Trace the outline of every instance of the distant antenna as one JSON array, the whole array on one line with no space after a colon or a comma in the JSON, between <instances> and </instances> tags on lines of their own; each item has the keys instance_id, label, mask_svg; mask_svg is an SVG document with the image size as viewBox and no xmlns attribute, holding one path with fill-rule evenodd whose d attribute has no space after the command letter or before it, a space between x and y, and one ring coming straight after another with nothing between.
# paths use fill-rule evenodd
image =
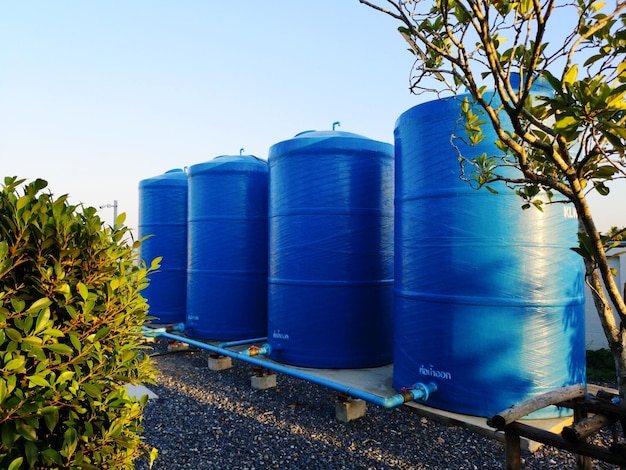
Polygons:
<instances>
[{"instance_id":1,"label":"distant antenna","mask_svg":"<svg viewBox=\"0 0 626 470\"><path fill-rule=\"evenodd\" d=\"M334 131L336 127L341 126L341 125L340 121L336 121L334 122L333 122L332 126L332 130Z\"/></svg>"}]
</instances>

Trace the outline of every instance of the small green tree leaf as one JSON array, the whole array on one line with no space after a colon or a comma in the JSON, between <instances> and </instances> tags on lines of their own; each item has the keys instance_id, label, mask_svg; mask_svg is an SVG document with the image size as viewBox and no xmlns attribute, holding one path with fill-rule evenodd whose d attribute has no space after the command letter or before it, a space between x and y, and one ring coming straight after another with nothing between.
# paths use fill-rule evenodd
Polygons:
<instances>
[{"instance_id":1,"label":"small green tree leaf","mask_svg":"<svg viewBox=\"0 0 626 470\"><path fill-rule=\"evenodd\" d=\"M88 297L88 289L86 285L81 282L80 281L77 285L77 288L79 293L83 300L84 301L86 301Z\"/></svg>"},{"instance_id":2,"label":"small green tree leaf","mask_svg":"<svg viewBox=\"0 0 626 470\"><path fill-rule=\"evenodd\" d=\"M56 353L62 354L64 355L68 355L72 354L73 350L71 347L65 344L59 343L55 343L47 345L46 344L46 348Z\"/></svg>"},{"instance_id":3,"label":"small green tree leaf","mask_svg":"<svg viewBox=\"0 0 626 470\"><path fill-rule=\"evenodd\" d=\"M578 66L577 64L573 64L567 71L563 78L563 82L570 85L573 84L577 77L578 73Z\"/></svg>"},{"instance_id":4,"label":"small green tree leaf","mask_svg":"<svg viewBox=\"0 0 626 470\"><path fill-rule=\"evenodd\" d=\"M24 447L26 459L30 467L33 468L38 459L39 453L38 449L35 443L31 442L26 442Z\"/></svg>"},{"instance_id":5,"label":"small green tree leaf","mask_svg":"<svg viewBox=\"0 0 626 470\"><path fill-rule=\"evenodd\" d=\"M26 360L24 356L18 356L5 364L4 369L7 371L18 371L24 369L25 364Z\"/></svg>"},{"instance_id":6,"label":"small green tree leaf","mask_svg":"<svg viewBox=\"0 0 626 470\"><path fill-rule=\"evenodd\" d=\"M29 441L37 441L37 435L36 431L34 427L26 423L25 420L19 419L15 421L16 429L17 433Z\"/></svg>"},{"instance_id":7,"label":"small green tree leaf","mask_svg":"<svg viewBox=\"0 0 626 470\"><path fill-rule=\"evenodd\" d=\"M4 331L5 335L12 341L16 342L20 342L22 338L22 336L19 331L13 328L8 327L4 329Z\"/></svg>"},{"instance_id":8,"label":"small green tree leaf","mask_svg":"<svg viewBox=\"0 0 626 470\"><path fill-rule=\"evenodd\" d=\"M48 298L41 298L34 302L28 309L25 313L30 313L35 312L48 307L52 304L52 300Z\"/></svg>"},{"instance_id":9,"label":"small green tree leaf","mask_svg":"<svg viewBox=\"0 0 626 470\"><path fill-rule=\"evenodd\" d=\"M37 318L37 321L35 327L34 334L37 334L49 327L52 323L50 319L50 309L46 307L41 310Z\"/></svg>"},{"instance_id":10,"label":"small green tree leaf","mask_svg":"<svg viewBox=\"0 0 626 470\"><path fill-rule=\"evenodd\" d=\"M72 457L75 451L78 442L78 435L76 429L71 427L65 431L64 436L64 442L62 454L63 455L68 458Z\"/></svg>"},{"instance_id":11,"label":"small green tree leaf","mask_svg":"<svg viewBox=\"0 0 626 470\"><path fill-rule=\"evenodd\" d=\"M15 441L18 437L15 431L15 421L6 421L0 425L0 435L3 446L8 449L12 448Z\"/></svg>"},{"instance_id":12,"label":"small green tree leaf","mask_svg":"<svg viewBox=\"0 0 626 470\"><path fill-rule=\"evenodd\" d=\"M56 411L51 412L53 413L48 413L44 414L44 421L48 430L53 433L59 420L60 415L58 410Z\"/></svg>"},{"instance_id":13,"label":"small green tree leaf","mask_svg":"<svg viewBox=\"0 0 626 470\"><path fill-rule=\"evenodd\" d=\"M89 383L83 383L82 386L86 393L93 398L100 398L102 393L100 388L97 384Z\"/></svg>"},{"instance_id":14,"label":"small green tree leaf","mask_svg":"<svg viewBox=\"0 0 626 470\"><path fill-rule=\"evenodd\" d=\"M7 388L6 381L2 378L0 378L0 405L3 403L7 396Z\"/></svg>"},{"instance_id":15,"label":"small green tree leaf","mask_svg":"<svg viewBox=\"0 0 626 470\"><path fill-rule=\"evenodd\" d=\"M57 378L55 383L60 384L72 379L74 377L75 373L76 372L65 370L67 371L63 371Z\"/></svg>"},{"instance_id":16,"label":"small green tree leaf","mask_svg":"<svg viewBox=\"0 0 626 470\"><path fill-rule=\"evenodd\" d=\"M48 448L41 451L41 455L45 464L46 464L48 468L55 466L60 466L62 463L62 459L58 452L54 449Z\"/></svg>"},{"instance_id":17,"label":"small green tree leaf","mask_svg":"<svg viewBox=\"0 0 626 470\"><path fill-rule=\"evenodd\" d=\"M27 206L30 201L32 200L32 196L30 195L25 195L18 199L16 206L16 210L20 210Z\"/></svg>"},{"instance_id":18,"label":"small green tree leaf","mask_svg":"<svg viewBox=\"0 0 626 470\"><path fill-rule=\"evenodd\" d=\"M12 461L7 470L19 470L21 467L23 463L24 458L23 457L19 457L17 458L16 458Z\"/></svg>"},{"instance_id":19,"label":"small green tree leaf","mask_svg":"<svg viewBox=\"0 0 626 470\"><path fill-rule=\"evenodd\" d=\"M38 375L34 375L36 376L29 376L28 379L29 382L31 387L38 386L46 387L50 387L50 385L46 379Z\"/></svg>"}]
</instances>

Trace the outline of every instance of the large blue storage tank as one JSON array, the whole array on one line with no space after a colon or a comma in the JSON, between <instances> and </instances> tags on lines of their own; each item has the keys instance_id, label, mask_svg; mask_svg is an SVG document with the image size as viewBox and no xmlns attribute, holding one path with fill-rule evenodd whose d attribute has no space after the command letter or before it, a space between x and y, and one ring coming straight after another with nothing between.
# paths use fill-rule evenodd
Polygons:
<instances>
[{"instance_id":1,"label":"large blue storage tank","mask_svg":"<svg viewBox=\"0 0 626 470\"><path fill-rule=\"evenodd\" d=\"M150 306L149 314L155 317L157 323L171 323L184 322L186 313L187 257L187 175L182 169L175 169L155 177L139 181L139 208L138 231L140 238L150 236L141 244L141 258L149 266L153 259L162 257L161 267L158 272L151 274L149 286L142 293L146 298Z\"/></svg>"},{"instance_id":2,"label":"large blue storage tank","mask_svg":"<svg viewBox=\"0 0 626 470\"><path fill-rule=\"evenodd\" d=\"M394 385L397 390L418 382L435 382L439 389L426 403L434 407L470 415L491 416L519 402L560 387L585 382L585 361L583 267L580 257L569 248L577 245L577 221L574 208L563 202L543 205L543 210L521 210L522 200L503 184L492 185L500 194L494 195L486 190L477 191L461 178L457 151L451 146L450 137L458 128L460 95L455 99L431 101L414 107L400 116L395 127L396 168L395 293L395 346ZM498 138L489 128L484 139L476 148L454 142L465 157L482 154L501 155L494 143ZM556 417L567 411L552 407L533 414L532 418Z\"/></svg>"},{"instance_id":3,"label":"large blue storage tank","mask_svg":"<svg viewBox=\"0 0 626 470\"><path fill-rule=\"evenodd\" d=\"M189 170L189 251L186 330L191 336L207 339L228 340L265 336L267 329L267 253L268 169L267 162L250 155L227 156L218 156L211 161L191 166Z\"/></svg>"},{"instance_id":4,"label":"large blue storage tank","mask_svg":"<svg viewBox=\"0 0 626 470\"><path fill-rule=\"evenodd\" d=\"M308 131L271 146L268 159L270 168L270 241L268 319L268 337L272 359L297 366L324 368L354 368L378 366L392 362L393 241L393 146L350 133L335 131Z\"/></svg>"}]
</instances>

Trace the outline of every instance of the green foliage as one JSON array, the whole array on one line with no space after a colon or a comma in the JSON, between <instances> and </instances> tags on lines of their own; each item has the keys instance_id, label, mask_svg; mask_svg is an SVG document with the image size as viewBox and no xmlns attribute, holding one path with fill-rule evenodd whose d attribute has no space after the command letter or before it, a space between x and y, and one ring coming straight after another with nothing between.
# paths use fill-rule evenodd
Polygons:
<instances>
[{"instance_id":1,"label":"green foliage","mask_svg":"<svg viewBox=\"0 0 626 470\"><path fill-rule=\"evenodd\" d=\"M611 351L607 349L602 349L598 350L586 350L587 381L594 382L607 383L611 384L615 382L616 374L614 359Z\"/></svg>"},{"instance_id":2,"label":"green foliage","mask_svg":"<svg viewBox=\"0 0 626 470\"><path fill-rule=\"evenodd\" d=\"M619 228L615 226L611 227L607 235L610 239L617 242L626 240L626 227L620 228Z\"/></svg>"},{"instance_id":3,"label":"green foliage","mask_svg":"<svg viewBox=\"0 0 626 470\"><path fill-rule=\"evenodd\" d=\"M133 468L133 462L138 456L150 454L140 437L142 412L147 396L139 401L128 396L125 385L153 381L153 371L149 359L140 352L141 328L146 318L148 306L139 291L147 284L148 269L135 263L138 242L130 244L125 240L127 229L104 228L94 208L80 208L68 204L66 195L56 199L44 191L48 183L39 179L25 185L20 193L21 180L6 178L0 194L0 373L0 468L101 469Z\"/></svg>"}]
</instances>

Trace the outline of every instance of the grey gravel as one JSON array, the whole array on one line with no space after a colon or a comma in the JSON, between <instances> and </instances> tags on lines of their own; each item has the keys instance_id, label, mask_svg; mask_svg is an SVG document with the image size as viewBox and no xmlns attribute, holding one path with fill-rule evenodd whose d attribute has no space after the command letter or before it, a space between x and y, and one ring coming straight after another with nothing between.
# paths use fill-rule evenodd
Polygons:
<instances>
[{"instance_id":1,"label":"grey gravel","mask_svg":"<svg viewBox=\"0 0 626 470\"><path fill-rule=\"evenodd\" d=\"M154 359L158 372L157 384L148 387L159 396L159 400L150 400L144 411L144 442L159 449L159 457L153 466L154 470L201 469L369 469L442 469L471 470L504 468L504 448L500 442L460 427L443 424L416 414L406 406L388 410L369 403L366 417L346 423L335 420L335 402L338 392L281 374L276 388L265 390L251 389L250 378L254 373L252 365L239 361L233 361L233 368L223 371L211 371L207 365L208 353L204 351L155 354ZM576 469L575 455L549 447L544 447L533 454L524 452L522 469ZM594 461L593 469L614 469L619 467ZM146 461L137 461L136 470L149 469ZM163 344L157 345L156 351L164 352Z\"/></svg>"}]
</instances>

